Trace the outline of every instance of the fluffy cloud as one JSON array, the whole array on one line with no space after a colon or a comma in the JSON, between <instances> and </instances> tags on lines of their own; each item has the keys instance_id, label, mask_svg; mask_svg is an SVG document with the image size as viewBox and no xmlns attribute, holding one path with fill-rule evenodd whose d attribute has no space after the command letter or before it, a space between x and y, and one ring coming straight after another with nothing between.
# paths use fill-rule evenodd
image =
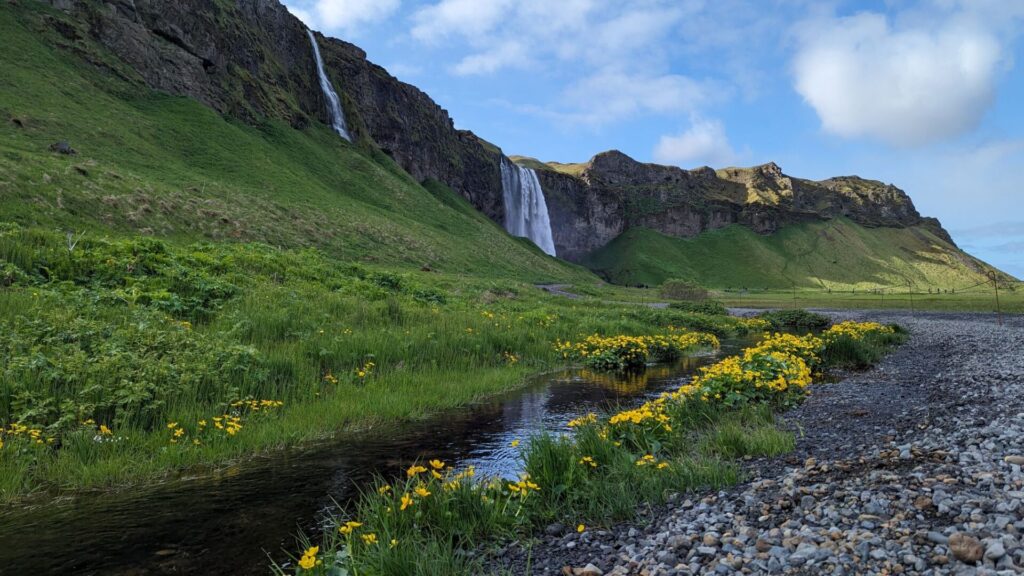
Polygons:
<instances>
[{"instance_id":1,"label":"fluffy cloud","mask_svg":"<svg viewBox=\"0 0 1024 576\"><path fill-rule=\"evenodd\" d=\"M656 162L687 167L698 165L722 166L734 163L737 159L737 155L730 145L725 129L721 122L714 120L694 118L689 129L676 136L662 136L654 150L653 156Z\"/></svg>"},{"instance_id":2,"label":"fluffy cloud","mask_svg":"<svg viewBox=\"0 0 1024 576\"><path fill-rule=\"evenodd\" d=\"M938 25L926 22L919 27L894 28L884 15L862 13L851 17L816 20L802 24L798 51L794 60L795 88L816 111L826 131L845 137L870 137L901 146L917 146L957 136L975 127L992 102L1004 58L1000 41L974 18L950 18Z\"/></svg>"},{"instance_id":3,"label":"fluffy cloud","mask_svg":"<svg viewBox=\"0 0 1024 576\"><path fill-rule=\"evenodd\" d=\"M400 7L400 0L289 0L285 3L289 10L303 21L307 26L321 28L327 31L341 30L349 34L358 34L361 27L387 19Z\"/></svg>"}]
</instances>

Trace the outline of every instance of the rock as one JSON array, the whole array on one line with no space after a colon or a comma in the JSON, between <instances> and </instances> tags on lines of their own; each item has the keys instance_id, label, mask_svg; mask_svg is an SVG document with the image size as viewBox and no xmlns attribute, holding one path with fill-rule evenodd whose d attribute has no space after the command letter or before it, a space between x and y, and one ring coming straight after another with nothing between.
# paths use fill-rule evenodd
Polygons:
<instances>
[{"instance_id":1,"label":"rock","mask_svg":"<svg viewBox=\"0 0 1024 576\"><path fill-rule=\"evenodd\" d=\"M57 142L50 145L49 149L53 152L65 155L73 155L77 154L77 151L71 147L70 143L66 140L62 140Z\"/></svg>"},{"instance_id":2,"label":"rock","mask_svg":"<svg viewBox=\"0 0 1024 576\"><path fill-rule=\"evenodd\" d=\"M951 553L959 560L968 564L976 564L983 556L985 549L977 538L961 532L953 533L949 538L948 543Z\"/></svg>"},{"instance_id":3,"label":"rock","mask_svg":"<svg viewBox=\"0 0 1024 576\"><path fill-rule=\"evenodd\" d=\"M578 576L603 576L603 571L593 564L589 563L579 572Z\"/></svg>"},{"instance_id":4,"label":"rock","mask_svg":"<svg viewBox=\"0 0 1024 576\"><path fill-rule=\"evenodd\" d=\"M1000 541L996 540L989 544L984 553L984 558L994 561L997 561L1007 554L1003 545Z\"/></svg>"},{"instance_id":5,"label":"rock","mask_svg":"<svg viewBox=\"0 0 1024 576\"><path fill-rule=\"evenodd\" d=\"M1016 455L1010 455L1004 457L1004 461L1010 464L1018 465L1020 466L1024 466L1024 456Z\"/></svg>"},{"instance_id":6,"label":"rock","mask_svg":"<svg viewBox=\"0 0 1024 576\"><path fill-rule=\"evenodd\" d=\"M567 529L565 525L561 523L556 522L549 525L545 527L544 531L546 535L551 536L559 536L565 533Z\"/></svg>"}]
</instances>

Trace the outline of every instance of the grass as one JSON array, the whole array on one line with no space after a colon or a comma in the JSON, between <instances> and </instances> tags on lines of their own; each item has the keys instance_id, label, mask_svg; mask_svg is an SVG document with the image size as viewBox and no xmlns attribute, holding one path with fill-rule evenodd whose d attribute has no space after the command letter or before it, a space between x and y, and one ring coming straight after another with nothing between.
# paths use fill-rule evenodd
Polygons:
<instances>
[{"instance_id":1,"label":"grass","mask_svg":"<svg viewBox=\"0 0 1024 576\"><path fill-rule=\"evenodd\" d=\"M523 474L519 480L476 478L472 468L456 472L435 459L409 468L405 477L389 484L382 480L366 490L348 516L334 519L334 528L327 528L321 546L312 547L306 539L303 551L294 557L298 566L273 566L277 574L331 574L339 570L358 575L431 573L484 573L486 565L479 553L510 539L528 539L553 522L573 525L580 532L632 518L641 505L655 505L685 491L734 485L741 477L739 458L781 455L796 446L793 434L777 429L774 414L808 384L808 366L825 367L837 365L847 352L833 353L830 349L840 340L846 352L858 349L887 350L904 339L902 332L876 324L843 323L826 331L822 337L773 336L743 353L739 371L730 373L731 359L725 359L673 393L635 408L603 416L590 414L569 423L572 435L540 433L521 449ZM736 387L737 396L713 394L723 385Z\"/></svg>"},{"instance_id":2,"label":"grass","mask_svg":"<svg viewBox=\"0 0 1024 576\"><path fill-rule=\"evenodd\" d=\"M649 229L635 228L628 231L589 257L585 263L607 279L617 284L657 286L670 279L679 278L693 281L705 287L723 290L765 290L864 291L879 288L919 291L958 290L983 284L988 266L951 246L924 228L864 228L844 218L830 221L790 225L771 235L759 235L745 227L734 225L689 239L672 238Z\"/></svg>"},{"instance_id":3,"label":"grass","mask_svg":"<svg viewBox=\"0 0 1024 576\"><path fill-rule=\"evenodd\" d=\"M0 231L0 359L0 427L18 423L38 431L41 443L20 443L8 433L0 467L0 499L13 500L34 492L125 485L329 435L339 430L414 419L520 385L531 375L566 363L554 342L599 333L643 336L668 333L669 326L729 335L749 329L739 319L548 296L528 283L340 263L315 249L283 250L260 244L223 243L183 244L146 238L95 239L87 235L71 248L66 238L53 232L7 224ZM215 418L240 417L237 434L215 427ZM245 401L283 401L283 406L251 411Z\"/></svg>"}]
</instances>

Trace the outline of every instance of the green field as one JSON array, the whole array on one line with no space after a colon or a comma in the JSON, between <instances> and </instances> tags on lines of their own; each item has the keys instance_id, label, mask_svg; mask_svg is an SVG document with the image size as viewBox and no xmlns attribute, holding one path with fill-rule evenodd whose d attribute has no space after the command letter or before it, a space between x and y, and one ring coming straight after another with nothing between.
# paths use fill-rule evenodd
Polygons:
<instances>
[{"instance_id":1,"label":"green field","mask_svg":"<svg viewBox=\"0 0 1024 576\"><path fill-rule=\"evenodd\" d=\"M671 278L689 279L709 288L743 290L760 289L866 290L878 288L910 290L961 290L983 283L990 267L951 246L924 228L865 228L843 219L792 225L770 235L759 235L744 227L735 225L688 239L671 238L650 229L632 228L589 257L585 264L612 282L620 284L656 286Z\"/></svg>"}]
</instances>

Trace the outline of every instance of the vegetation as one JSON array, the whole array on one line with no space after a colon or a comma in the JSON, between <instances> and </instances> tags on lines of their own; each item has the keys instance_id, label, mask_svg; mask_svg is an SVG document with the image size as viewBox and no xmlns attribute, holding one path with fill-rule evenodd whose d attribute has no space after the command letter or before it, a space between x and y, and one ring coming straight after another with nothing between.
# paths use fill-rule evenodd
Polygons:
<instances>
[{"instance_id":1,"label":"vegetation","mask_svg":"<svg viewBox=\"0 0 1024 576\"><path fill-rule=\"evenodd\" d=\"M826 316L800 309L778 310L763 312L757 316L769 323L769 329L775 331L792 331L823 330L831 325L831 319Z\"/></svg>"},{"instance_id":2,"label":"vegetation","mask_svg":"<svg viewBox=\"0 0 1024 576\"><path fill-rule=\"evenodd\" d=\"M342 569L354 574L434 574L481 573L483 567L466 552L513 537L524 537L552 522L571 520L578 530L631 517L640 503L660 503L673 493L701 487L721 487L738 481L740 471L734 459L752 455L775 455L793 448L793 436L775 429L773 411L797 401L807 392L812 368L827 367L836 341L855 346L897 342L895 328L871 323L843 323L818 336L773 335L740 355L703 369L690 383L636 408L604 416L590 413L568 423L573 435L539 434L522 448L523 475L518 479L477 479L473 468L457 471L436 460L411 466L404 477L394 484L382 482L364 495L348 517L337 518L319 546L308 546L296 557L295 574L330 574ZM282 575L291 567L274 567Z\"/></svg>"},{"instance_id":3,"label":"vegetation","mask_svg":"<svg viewBox=\"0 0 1024 576\"><path fill-rule=\"evenodd\" d=\"M671 279L663 282L660 287L660 295L665 298L688 301L701 301L708 297L708 290L698 283L687 280Z\"/></svg>"},{"instance_id":4,"label":"vegetation","mask_svg":"<svg viewBox=\"0 0 1024 576\"><path fill-rule=\"evenodd\" d=\"M986 283L989 267L958 250L925 228L865 228L845 219L790 225L770 235L760 235L742 226L734 225L689 239L672 238L649 229L632 228L589 257L585 264L613 283L654 286L673 278L682 278L709 288L741 293L754 290L815 290L820 292L863 291L875 289L927 292L959 290Z\"/></svg>"},{"instance_id":5,"label":"vegetation","mask_svg":"<svg viewBox=\"0 0 1024 576\"><path fill-rule=\"evenodd\" d=\"M317 437L342 428L412 418L519 385L527 375L567 363L555 341L582 341L594 333L617 334L652 344L650 361L673 357L716 340L693 331L729 335L752 330L748 320L554 297L521 282L339 263L316 249L283 250L259 244L221 243L182 244L149 238L103 239L91 236L75 237L9 224L0 227L0 329L0 426L5 443L0 461L0 497L10 500L41 489L119 485Z\"/></svg>"}]
</instances>

